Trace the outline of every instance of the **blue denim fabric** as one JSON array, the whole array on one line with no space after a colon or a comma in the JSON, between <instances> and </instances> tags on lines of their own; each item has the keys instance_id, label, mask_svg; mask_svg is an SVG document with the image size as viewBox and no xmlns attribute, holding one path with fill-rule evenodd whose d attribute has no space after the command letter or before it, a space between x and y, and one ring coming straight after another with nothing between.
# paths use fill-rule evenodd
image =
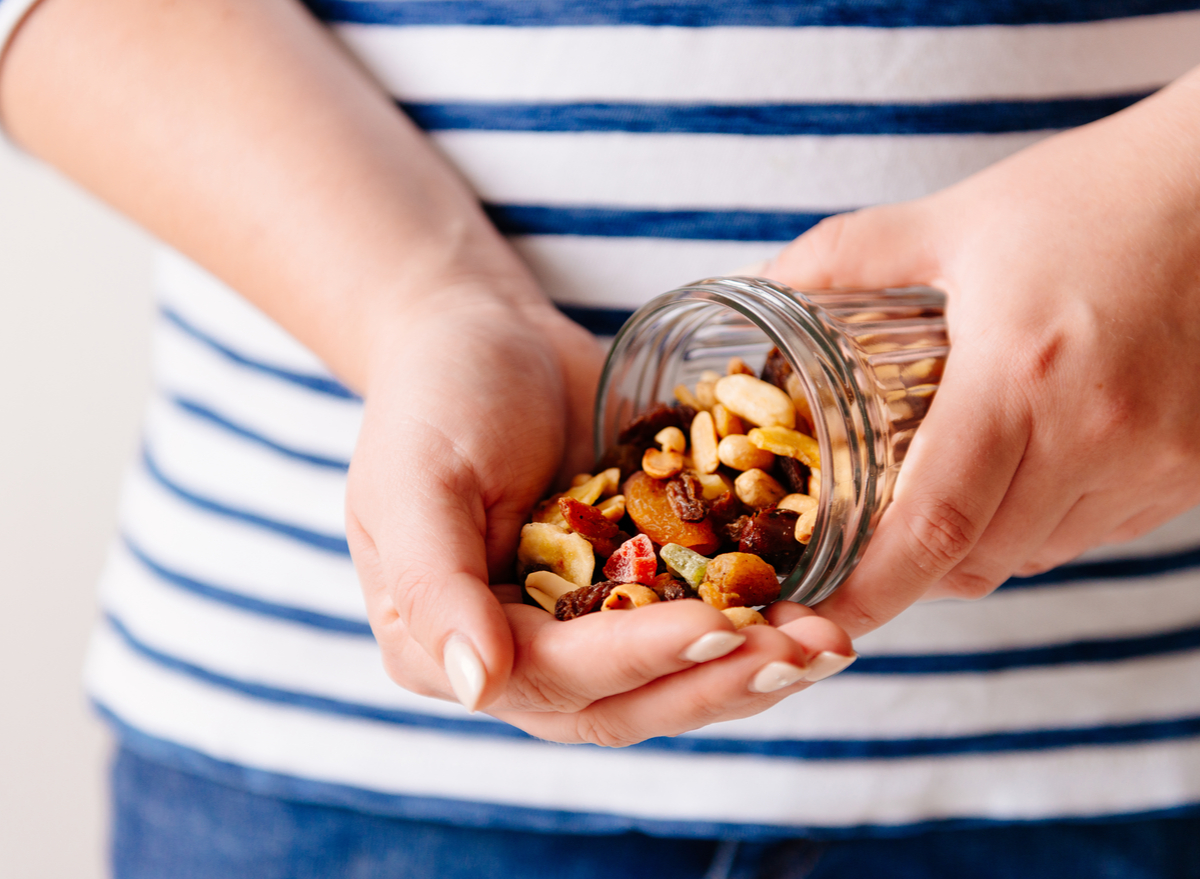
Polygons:
<instances>
[{"instance_id":1,"label":"blue denim fabric","mask_svg":"<svg viewBox=\"0 0 1200 879\"><path fill-rule=\"evenodd\" d=\"M902 838L812 842L739 843L710 840L656 838L640 834L574 835L471 828L390 818L257 795L159 765L122 748L113 763L113 879L390 879L401 876L437 879L751 879L1129 879L1193 879L1200 876L1200 818L1173 818L1105 823L1016 825L970 830L933 831Z\"/></svg>"}]
</instances>

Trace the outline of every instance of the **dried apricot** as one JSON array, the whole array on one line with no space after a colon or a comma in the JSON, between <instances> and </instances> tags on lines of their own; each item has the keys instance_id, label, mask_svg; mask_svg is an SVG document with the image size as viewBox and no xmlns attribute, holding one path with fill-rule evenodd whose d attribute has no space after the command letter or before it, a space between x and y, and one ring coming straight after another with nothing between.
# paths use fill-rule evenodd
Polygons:
<instances>
[{"instance_id":1,"label":"dried apricot","mask_svg":"<svg viewBox=\"0 0 1200 879\"><path fill-rule=\"evenodd\" d=\"M693 523L683 521L674 511L667 493L666 482L652 478L643 472L637 472L627 480L624 490L627 512L639 530L659 545L674 543L687 547L703 555L709 554L718 548L719 540L708 520Z\"/></svg>"}]
</instances>

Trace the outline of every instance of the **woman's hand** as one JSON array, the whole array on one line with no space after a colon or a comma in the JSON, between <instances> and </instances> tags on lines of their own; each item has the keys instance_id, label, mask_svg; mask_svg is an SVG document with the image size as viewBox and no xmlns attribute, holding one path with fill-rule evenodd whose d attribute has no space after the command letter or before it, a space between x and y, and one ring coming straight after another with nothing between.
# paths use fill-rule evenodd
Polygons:
<instances>
[{"instance_id":1,"label":"woman's hand","mask_svg":"<svg viewBox=\"0 0 1200 879\"><path fill-rule=\"evenodd\" d=\"M482 708L542 738L617 745L759 711L804 685L796 673L822 652L850 655L849 640L836 626L793 604L775 610L781 629L751 629L745 643L722 614L698 601L672 602L629 613L594 614L565 624L521 602L519 587L503 584L523 522L555 478L590 468L591 406L601 357L595 339L549 307L514 310L475 290L440 295L441 306L425 310L394 338L366 388L366 411L360 442L352 463L347 502L349 539L387 672L406 689ZM758 689L783 683L778 692L751 692L757 680ZM727 659L700 664L733 651Z\"/></svg>"},{"instance_id":2,"label":"woman's hand","mask_svg":"<svg viewBox=\"0 0 1200 879\"><path fill-rule=\"evenodd\" d=\"M878 287L927 284L946 290L952 348L941 387L904 464L895 498L855 575L818 610L856 635L877 627L922 597L983 597L1010 576L1049 569L1102 542L1131 539L1200 502L1200 70L1123 113L1044 141L952 187L918 201L870 209L826 221L785 249L765 274L799 288Z\"/></svg>"}]
</instances>

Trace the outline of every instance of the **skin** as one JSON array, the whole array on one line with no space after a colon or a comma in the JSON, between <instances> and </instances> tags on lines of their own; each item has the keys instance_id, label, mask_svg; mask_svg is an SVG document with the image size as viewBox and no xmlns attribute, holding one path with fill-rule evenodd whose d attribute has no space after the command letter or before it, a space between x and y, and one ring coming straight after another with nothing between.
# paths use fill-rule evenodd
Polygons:
<instances>
[{"instance_id":1,"label":"skin","mask_svg":"<svg viewBox=\"0 0 1200 879\"><path fill-rule=\"evenodd\" d=\"M432 697L454 698L441 662L450 638L466 639L487 669L480 707L542 738L621 745L763 710L805 684L762 696L748 689L757 672L772 661L803 666L820 652L851 653L850 639L839 627L804 608L784 608L778 629L759 628L731 655L699 666L678 656L705 633L733 630L725 616L698 602L678 602L629 614L608 613L568 626L519 603L516 588L503 582L523 519L556 479L588 467L592 396L602 358L595 340L552 307L518 258L484 217L473 195L365 72L292 0L44 0L29 15L0 63L0 119L11 137L240 291L312 350L366 400L362 430L351 464L346 502L348 538L385 668L398 685Z\"/></svg>"},{"instance_id":2,"label":"skin","mask_svg":"<svg viewBox=\"0 0 1200 879\"><path fill-rule=\"evenodd\" d=\"M727 656L696 666L677 657L702 634L732 628L722 614L697 602L678 602L560 624L516 601L516 587L499 584L528 508L554 481L589 464L588 422L600 354L588 336L551 308L524 267L482 215L471 193L373 83L292 0L43 0L23 26L0 66L0 118L18 143L60 169L239 290L319 355L367 402L346 496L348 536L385 666L396 683L421 694L452 698L440 657L449 638L463 637L481 657L488 678L480 704L499 717L547 739L621 745L760 711L807 685L756 695L747 684L770 661L804 665L823 650L849 655L850 639L881 624L924 596L980 597L1012 573L1044 569L1102 541L1134 536L1200 501L1196 377L1200 372L1200 100L1196 72L1125 113L1042 142L940 194L827 221L785 249L766 274L799 287L935 284L949 292L953 350L939 394L906 462L897 495L855 576L816 612L783 602L768 611L778 628L749 628L746 643Z\"/></svg>"}]
</instances>

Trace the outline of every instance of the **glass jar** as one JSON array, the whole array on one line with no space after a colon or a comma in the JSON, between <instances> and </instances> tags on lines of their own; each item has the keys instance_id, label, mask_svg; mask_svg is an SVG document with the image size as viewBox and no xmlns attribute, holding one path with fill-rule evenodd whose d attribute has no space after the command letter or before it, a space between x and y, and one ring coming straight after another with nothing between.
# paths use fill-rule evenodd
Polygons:
<instances>
[{"instance_id":1,"label":"glass jar","mask_svg":"<svg viewBox=\"0 0 1200 879\"><path fill-rule=\"evenodd\" d=\"M930 288L799 292L760 278L731 277L703 280L663 294L639 309L617 334L602 375L596 405L596 448L601 455L615 444L622 427L656 403L672 403L677 384L693 388L706 369L723 373L733 355L760 371L772 346L779 349L793 369L787 390L802 411L805 400L820 450L818 513L811 540L791 572L781 572L781 597L811 605L830 595L854 569L890 498L903 458L937 388L948 347L944 316L945 294Z\"/></svg>"}]
</instances>

